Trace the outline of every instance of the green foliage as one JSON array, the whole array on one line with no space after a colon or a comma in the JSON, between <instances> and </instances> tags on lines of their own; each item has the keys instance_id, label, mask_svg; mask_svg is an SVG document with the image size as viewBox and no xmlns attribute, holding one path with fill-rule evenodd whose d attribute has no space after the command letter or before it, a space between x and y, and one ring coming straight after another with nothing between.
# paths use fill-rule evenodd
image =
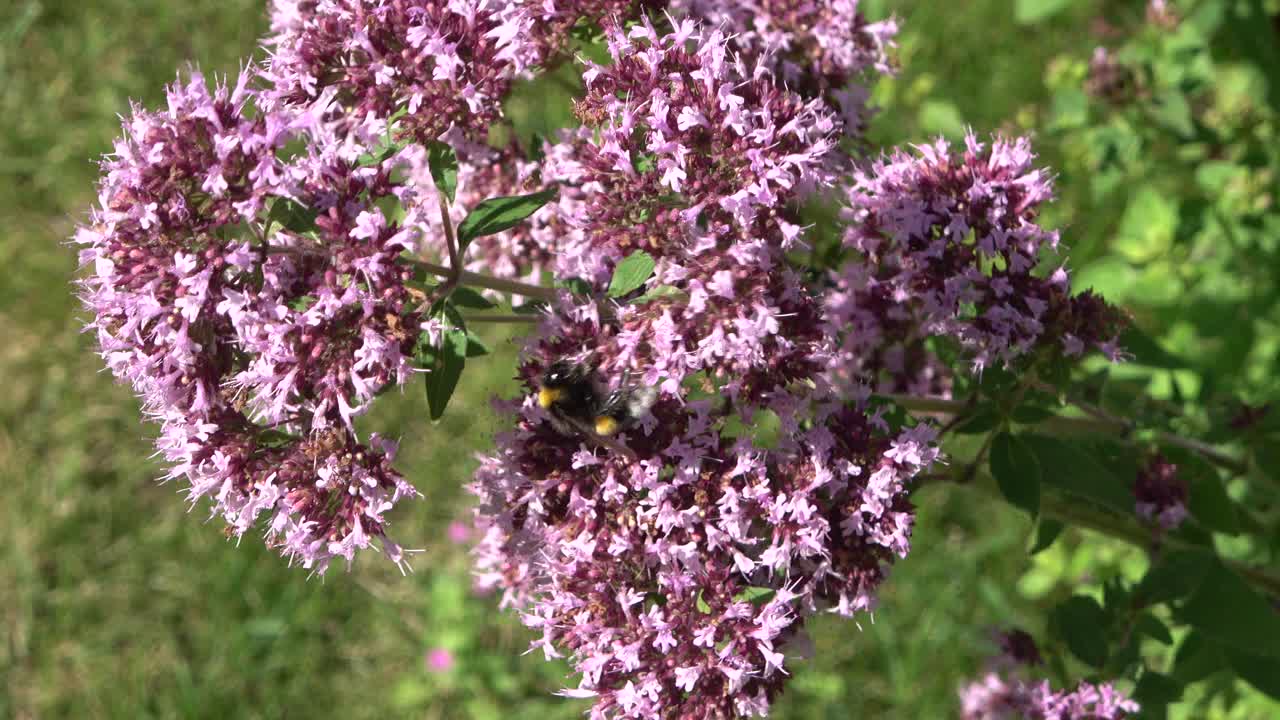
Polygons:
<instances>
[{"instance_id":1,"label":"green foliage","mask_svg":"<svg viewBox=\"0 0 1280 720\"><path fill-rule=\"evenodd\" d=\"M456 193L458 169L458 163L456 155L451 147L441 142L436 141L431 143L428 148L428 162L431 175L438 190L443 191L450 203L454 202Z\"/></svg>"},{"instance_id":2,"label":"green foliage","mask_svg":"<svg viewBox=\"0 0 1280 720\"><path fill-rule=\"evenodd\" d=\"M489 198L478 204L458 226L457 231L458 251L461 256L472 241L478 237L495 234L514 227L525 220L558 194L558 190L553 187L536 193L518 196Z\"/></svg>"},{"instance_id":3,"label":"green foliage","mask_svg":"<svg viewBox=\"0 0 1280 720\"><path fill-rule=\"evenodd\" d=\"M622 297L641 287L653 273L655 266L655 261L649 254L643 251L636 251L618 263L611 278L608 290L609 297L618 298Z\"/></svg>"},{"instance_id":4,"label":"green foliage","mask_svg":"<svg viewBox=\"0 0 1280 720\"><path fill-rule=\"evenodd\" d=\"M991 472L1006 500L1011 504L1027 512L1033 519L1039 514L1040 502L1040 468L1038 460L1030 448L1019 438L1006 432L1001 432L995 435L989 452Z\"/></svg>"}]
</instances>

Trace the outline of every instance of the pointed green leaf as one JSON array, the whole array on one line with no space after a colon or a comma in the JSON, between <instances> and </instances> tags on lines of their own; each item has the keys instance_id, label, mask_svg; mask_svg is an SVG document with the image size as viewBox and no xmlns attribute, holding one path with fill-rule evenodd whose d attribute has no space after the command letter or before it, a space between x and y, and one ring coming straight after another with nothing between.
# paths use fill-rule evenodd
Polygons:
<instances>
[{"instance_id":1,"label":"pointed green leaf","mask_svg":"<svg viewBox=\"0 0 1280 720\"><path fill-rule=\"evenodd\" d=\"M450 399L456 388L465 365L468 342L466 332L462 330L452 329L444 332L441 345L434 365L426 377L426 390L431 420L436 421L441 418Z\"/></svg>"},{"instance_id":2,"label":"pointed green leaf","mask_svg":"<svg viewBox=\"0 0 1280 720\"><path fill-rule=\"evenodd\" d=\"M294 233L301 234L317 231L316 219L319 211L307 207L287 198L277 197L272 204L269 217L275 223Z\"/></svg>"},{"instance_id":3,"label":"pointed green leaf","mask_svg":"<svg viewBox=\"0 0 1280 720\"><path fill-rule=\"evenodd\" d=\"M643 251L636 251L618 263L614 270L608 290L608 297L618 298L626 295L641 287L652 274L656 264L652 256Z\"/></svg>"},{"instance_id":4,"label":"pointed green leaf","mask_svg":"<svg viewBox=\"0 0 1280 720\"><path fill-rule=\"evenodd\" d=\"M455 288L450 295L450 299L456 306L470 309L485 310L491 309L497 307L497 305L483 296L482 294L475 290L468 287L464 287L460 286Z\"/></svg>"},{"instance_id":5,"label":"pointed green leaf","mask_svg":"<svg viewBox=\"0 0 1280 720\"><path fill-rule=\"evenodd\" d=\"M1238 676L1260 691L1275 699L1280 701L1280 659L1246 653L1229 647L1226 652L1229 663Z\"/></svg>"},{"instance_id":6,"label":"pointed green leaf","mask_svg":"<svg viewBox=\"0 0 1280 720\"><path fill-rule=\"evenodd\" d=\"M1043 483L1066 493L1090 500L1125 515L1132 515L1134 502L1131 494L1132 478L1118 479L1109 469L1096 459L1096 452L1056 438L1038 435L1028 434L1021 436L1038 460Z\"/></svg>"},{"instance_id":7,"label":"pointed green leaf","mask_svg":"<svg viewBox=\"0 0 1280 720\"><path fill-rule=\"evenodd\" d=\"M734 600L740 602L749 602L755 604L762 604L766 603L776 595L776 589L765 587L752 586L734 596Z\"/></svg>"},{"instance_id":8,"label":"pointed green leaf","mask_svg":"<svg viewBox=\"0 0 1280 720\"><path fill-rule=\"evenodd\" d=\"M1083 661L1095 667L1101 667L1106 664L1109 652L1107 635L1108 617L1102 607L1092 597L1076 595L1057 606L1052 612L1051 621L1057 635L1074 655Z\"/></svg>"},{"instance_id":9,"label":"pointed green leaf","mask_svg":"<svg viewBox=\"0 0 1280 720\"><path fill-rule=\"evenodd\" d=\"M457 230L460 254L465 252L471 241L478 237L499 233L514 227L526 219L557 195L558 190L555 186L540 192L517 196L490 198L478 204L460 224Z\"/></svg>"},{"instance_id":10,"label":"pointed green leaf","mask_svg":"<svg viewBox=\"0 0 1280 720\"><path fill-rule=\"evenodd\" d=\"M428 146L428 160L431 176L438 190L443 191L450 203L454 202L456 192L458 171L458 161L453 148L443 142L433 141Z\"/></svg>"},{"instance_id":11,"label":"pointed green leaf","mask_svg":"<svg viewBox=\"0 0 1280 720\"><path fill-rule=\"evenodd\" d=\"M1006 432L999 432L992 441L989 458L991 471L1005 499L1013 505L1025 511L1034 519L1038 514L1040 506L1040 470L1038 461L1029 448L1017 437Z\"/></svg>"},{"instance_id":12,"label":"pointed green leaf","mask_svg":"<svg viewBox=\"0 0 1280 720\"><path fill-rule=\"evenodd\" d=\"M1035 555L1051 546L1065 528L1062 522L1053 519L1040 516L1034 534L1034 538L1028 551L1028 555Z\"/></svg>"},{"instance_id":13,"label":"pointed green leaf","mask_svg":"<svg viewBox=\"0 0 1280 720\"><path fill-rule=\"evenodd\" d=\"M1208 636L1243 652L1273 658L1280 658L1280 612L1239 575L1219 562L1211 563L1203 581L1179 611L1177 617Z\"/></svg>"},{"instance_id":14,"label":"pointed green leaf","mask_svg":"<svg viewBox=\"0 0 1280 720\"><path fill-rule=\"evenodd\" d=\"M1172 645L1173 638L1167 626L1160 620L1149 612L1140 614L1134 628L1138 631L1165 645Z\"/></svg>"},{"instance_id":15,"label":"pointed green leaf","mask_svg":"<svg viewBox=\"0 0 1280 720\"><path fill-rule=\"evenodd\" d=\"M1204 552L1190 550L1178 550L1165 552L1147 572L1135 589L1135 595L1144 606L1168 602L1188 596L1198 588L1208 571L1212 558Z\"/></svg>"}]
</instances>

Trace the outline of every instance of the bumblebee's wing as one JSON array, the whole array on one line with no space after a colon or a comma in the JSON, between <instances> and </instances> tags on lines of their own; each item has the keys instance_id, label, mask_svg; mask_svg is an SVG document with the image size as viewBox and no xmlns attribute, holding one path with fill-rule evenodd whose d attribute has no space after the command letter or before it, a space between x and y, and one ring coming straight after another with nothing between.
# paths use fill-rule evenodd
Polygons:
<instances>
[{"instance_id":1,"label":"bumblebee's wing","mask_svg":"<svg viewBox=\"0 0 1280 720\"><path fill-rule=\"evenodd\" d=\"M656 401L658 393L656 388L651 386L634 388L628 395L627 400L627 406L628 414L633 418L639 418L648 412Z\"/></svg>"}]
</instances>

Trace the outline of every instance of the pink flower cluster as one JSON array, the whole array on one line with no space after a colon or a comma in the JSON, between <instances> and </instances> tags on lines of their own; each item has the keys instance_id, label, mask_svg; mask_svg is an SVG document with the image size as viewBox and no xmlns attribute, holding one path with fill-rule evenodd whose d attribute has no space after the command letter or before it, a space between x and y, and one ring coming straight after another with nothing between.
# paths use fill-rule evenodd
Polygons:
<instances>
[{"instance_id":1,"label":"pink flower cluster","mask_svg":"<svg viewBox=\"0 0 1280 720\"><path fill-rule=\"evenodd\" d=\"M416 491L391 467L395 444L377 437L362 445L355 437L351 421L381 389L406 381L419 328L397 256L413 244L412 235L389 224L369 198L387 194L389 170L357 167L321 119L329 112L329 95L298 109L250 113L252 72L243 73L234 89L219 85L212 93L201 76L170 88L165 112L134 111L104 168L97 209L75 238L82 245L81 262L93 270L81 285L106 365L140 394L145 411L164 426L157 446L170 465L169 478L186 478L191 498L212 497L232 536L240 536L265 517L267 539L289 557L321 572L335 555L350 560L356 550L379 538L385 553L400 563L402 551L384 536L385 512ZM277 208L310 207L318 214L311 232L294 232L269 219ZM285 158L284 147L294 141L306 142L307 152Z\"/></svg>"},{"instance_id":2,"label":"pink flower cluster","mask_svg":"<svg viewBox=\"0 0 1280 720\"><path fill-rule=\"evenodd\" d=\"M1139 711L1139 705L1117 691L1109 684L1094 685L1083 681L1070 691L1053 691L1048 681L1032 682L1004 678L994 672L960 690L962 720L1122 720Z\"/></svg>"},{"instance_id":3,"label":"pink flower cluster","mask_svg":"<svg viewBox=\"0 0 1280 720\"><path fill-rule=\"evenodd\" d=\"M1041 254L1058 247L1058 234L1037 224L1038 206L1053 196L1050 176L1032 165L1034 158L1027 139L997 139L983 144L971 133L958 153L943 139L909 153L898 150L854 174L848 195L846 247L858 253L835 274L836 289L827 297L826 310L831 332L842 334L842 347L832 368L836 377L873 381L881 390L946 392L945 377L939 377L941 364L923 345L928 337L949 337L970 357L973 369L1009 364L1040 347L1056 345L1068 355L1079 355L1090 345L1117 359L1118 313L1090 292L1071 297L1066 269L1044 270Z\"/></svg>"},{"instance_id":4,"label":"pink flower cluster","mask_svg":"<svg viewBox=\"0 0 1280 720\"><path fill-rule=\"evenodd\" d=\"M784 256L801 238L794 206L831 181L836 123L820 100L806 101L779 86L769 71L732 55L727 37L685 21L665 35L646 23L608 35L613 63L586 69L587 92L576 108L590 129L551 149L545 172L563 182L561 211L575 228L555 254L563 272L576 270L601 292L621 258L642 249L658 264L644 290L671 289L658 297L621 302L567 298L553 308L526 349L521 371L531 398L512 406L518 421L476 473L483 538L477 551L482 583L497 587L543 637L538 643L550 658L567 651L583 680L569 695L597 697L592 717L733 717L765 714L792 661L805 653L804 618L824 608L846 615L870 609L889 565L907 552L913 519L905 485L938 456L926 425L896 435L863 405L839 400L821 376L831 352L814 297ZM541 372L565 357L588 363L602 384L625 391L631 379L658 392L654 405L613 445L563 431L532 399ZM779 441L765 444L743 429L767 416L778 418Z\"/></svg>"},{"instance_id":5,"label":"pink flower cluster","mask_svg":"<svg viewBox=\"0 0 1280 720\"><path fill-rule=\"evenodd\" d=\"M833 0L827 3L808 0L749 0L742 2L720 2L712 0L672 0L672 9L702 20L708 27L718 27L731 38L732 47L749 62L761 62L770 67L779 82L807 97L823 97L840 109L846 132L851 135L861 134L866 122L868 89L862 83L875 73L890 75L893 71L888 52L893 47L899 24L893 19L872 23L859 13L859 0Z\"/></svg>"},{"instance_id":6,"label":"pink flower cluster","mask_svg":"<svg viewBox=\"0 0 1280 720\"><path fill-rule=\"evenodd\" d=\"M532 21L517 3L482 0L277 0L272 7L273 33L265 43L272 53L264 76L271 84L263 99L268 106L305 104L329 89L335 90L342 111L339 118L354 125L372 118L386 118L404 109L401 132L421 142L436 140L453 128L470 140L484 141L490 126L501 116L501 106L514 80L539 59L534 46L527 41Z\"/></svg>"}]
</instances>

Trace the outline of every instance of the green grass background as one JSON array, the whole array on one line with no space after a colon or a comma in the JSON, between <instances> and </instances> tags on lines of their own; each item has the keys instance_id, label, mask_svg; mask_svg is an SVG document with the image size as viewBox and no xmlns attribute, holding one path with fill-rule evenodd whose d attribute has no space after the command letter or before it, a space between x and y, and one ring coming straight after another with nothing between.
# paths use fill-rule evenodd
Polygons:
<instances>
[{"instance_id":1,"label":"green grass background","mask_svg":"<svg viewBox=\"0 0 1280 720\"><path fill-rule=\"evenodd\" d=\"M140 424L135 399L100 369L69 284L76 270L75 250L65 243L93 197L97 157L107 150L131 98L155 107L176 70L194 62L208 73L234 73L266 26L261 0L188 1L152 0L5 0L0 15L0 718L283 718L287 717L570 718L585 707L553 696L566 668L523 653L531 636L493 600L470 593L465 552L446 541L444 527L468 505L462 487L497 426L485 400L493 394L510 394L511 342L493 335L498 356L472 366L445 422L430 426L417 388L385 401L367 428L382 427L403 438L403 470L428 496L394 516L396 537L424 550L408 578L372 555L319 581L285 564L250 535L238 547L224 540L219 522L204 523L207 507L188 508L175 487L157 484L160 467L149 458L154 428ZM1050 580L1024 579L1026 522L1006 507L954 487L923 491L913 554L895 568L877 613L856 623L823 618L812 625L818 657L798 668L776 718L937 718L953 716L956 687L989 653L988 628L1008 622L1034 626L1037 598L1060 576L1074 572L1071 541L1036 561ZM1093 43L1086 20L1102 3L1079 3L1058 21L1032 29L1015 24L1007 1L893 2L903 24L902 75L877 93L886 110L872 134L877 143L913 142L967 123L982 131L1025 125L1045 96L1043 74L1050 59L1066 49L1082 56ZM428 673L423 656L432 647L448 647L458 660L448 673ZM538 98L525 97L516 112L542 112ZM1101 558L1104 565L1133 559L1117 549ZM887 2L869 2L870 13L883 17ZM1063 176L1063 192L1070 197L1075 178Z\"/></svg>"}]
</instances>

